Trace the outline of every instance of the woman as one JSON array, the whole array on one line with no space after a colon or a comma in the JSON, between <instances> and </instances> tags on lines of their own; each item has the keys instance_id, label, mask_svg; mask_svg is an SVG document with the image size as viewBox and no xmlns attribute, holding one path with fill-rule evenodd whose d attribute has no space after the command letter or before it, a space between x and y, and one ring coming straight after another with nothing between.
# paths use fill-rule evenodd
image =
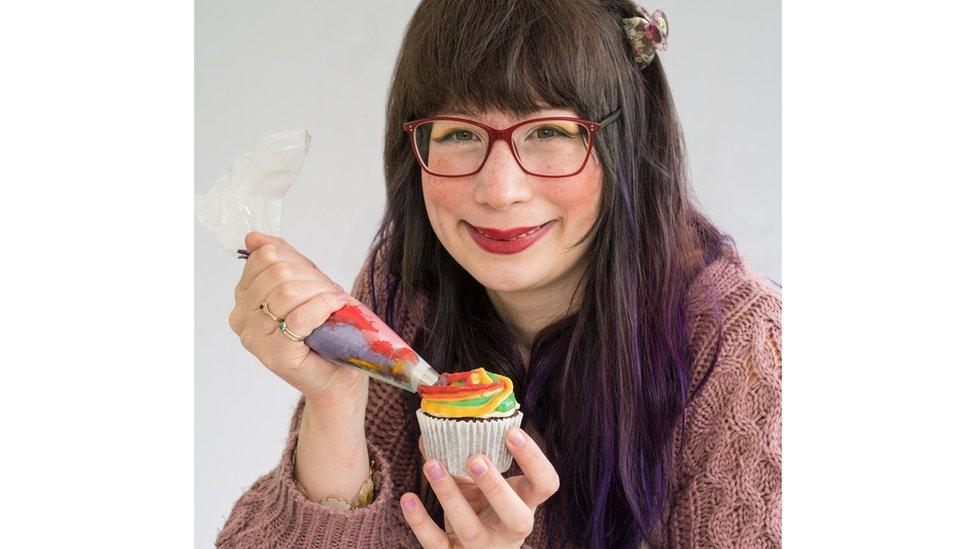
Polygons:
<instances>
[{"instance_id":1,"label":"woman","mask_svg":"<svg viewBox=\"0 0 976 549\"><path fill-rule=\"evenodd\" d=\"M374 310L439 371L458 371L481 366L513 378L526 421L506 441L516 463L505 475L472 455L469 477L452 478L436 460L424 461L416 420L418 397L316 356L302 343L283 336L261 305L283 318L293 334L309 334L349 297L302 254L280 239L252 232L245 243L250 252L229 321L245 347L302 394L281 463L239 499L216 543L221 547L316 546L500 547L777 546L780 542L780 290L737 257L733 243L700 213L690 199L680 129L658 53L667 44L666 20L627 1L519 0L500 2L433 0L420 3L407 30L390 91L384 159L388 201L380 230L351 294Z\"/></svg>"}]
</instances>

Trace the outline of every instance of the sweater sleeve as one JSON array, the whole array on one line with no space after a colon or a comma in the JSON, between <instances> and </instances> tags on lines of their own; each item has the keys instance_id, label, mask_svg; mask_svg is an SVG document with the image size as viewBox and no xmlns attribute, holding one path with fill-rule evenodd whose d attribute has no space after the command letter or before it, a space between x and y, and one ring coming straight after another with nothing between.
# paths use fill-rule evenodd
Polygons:
<instances>
[{"instance_id":1,"label":"sweater sleeve","mask_svg":"<svg viewBox=\"0 0 976 549\"><path fill-rule=\"evenodd\" d=\"M375 489L375 500L363 509L345 511L327 507L309 500L299 492L293 478L292 456L298 439L297 423L300 419L304 401L296 411L292 429L280 463L274 470L258 479L238 500L216 541L216 546L223 548L307 547L343 547L414 546L397 544L397 540L409 541L408 532L403 530L398 501L392 494L403 489L395 487L388 454L372 440L367 440L369 456L375 463L374 477Z\"/></svg>"},{"instance_id":2,"label":"sweater sleeve","mask_svg":"<svg viewBox=\"0 0 976 549\"><path fill-rule=\"evenodd\" d=\"M716 367L689 408L685 423L684 444L676 448L676 483L668 529L669 547L781 547L781 291L765 282L754 280L735 290L733 301L724 305L727 322ZM708 347L696 357L697 370L704 370L714 346Z\"/></svg>"},{"instance_id":3,"label":"sweater sleeve","mask_svg":"<svg viewBox=\"0 0 976 549\"><path fill-rule=\"evenodd\" d=\"M294 480L292 459L297 443L304 402L302 398L293 415L287 440L280 463L275 469L260 478L238 499L215 542L219 548L322 547L418 547L416 540L406 523L399 506L399 497L407 490L416 491L412 454L416 449L415 426L408 421L406 400L398 389L370 379L369 400L367 407L366 431L368 454L374 465L374 501L362 509L347 511L330 508L309 500L299 492ZM370 304L371 282L369 259L356 278L351 294L365 304Z\"/></svg>"}]
</instances>

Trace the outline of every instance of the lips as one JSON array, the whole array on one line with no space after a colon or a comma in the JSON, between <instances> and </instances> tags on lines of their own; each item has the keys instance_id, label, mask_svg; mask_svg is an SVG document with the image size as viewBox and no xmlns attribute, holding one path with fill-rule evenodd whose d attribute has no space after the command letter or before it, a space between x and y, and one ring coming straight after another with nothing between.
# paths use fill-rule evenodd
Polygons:
<instances>
[{"instance_id":1,"label":"lips","mask_svg":"<svg viewBox=\"0 0 976 549\"><path fill-rule=\"evenodd\" d=\"M501 229L475 226L465 223L472 238L481 248L491 253L506 254L511 254L519 252L527 248L544 236L553 224L553 220L537 226L518 227L507 229Z\"/></svg>"},{"instance_id":2,"label":"lips","mask_svg":"<svg viewBox=\"0 0 976 549\"><path fill-rule=\"evenodd\" d=\"M484 227L472 226L483 235L494 240L513 240L526 237L541 229L545 224L540 225L525 227L518 227L510 229L497 229Z\"/></svg>"}]
</instances>

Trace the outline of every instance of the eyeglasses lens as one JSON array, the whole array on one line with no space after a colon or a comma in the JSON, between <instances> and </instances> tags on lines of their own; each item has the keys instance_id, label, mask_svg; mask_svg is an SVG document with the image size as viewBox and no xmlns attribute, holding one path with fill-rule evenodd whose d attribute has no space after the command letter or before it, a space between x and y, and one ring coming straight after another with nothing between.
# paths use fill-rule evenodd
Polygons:
<instances>
[{"instance_id":1,"label":"eyeglasses lens","mask_svg":"<svg viewBox=\"0 0 976 549\"><path fill-rule=\"evenodd\" d=\"M525 170L533 174L549 176L566 176L577 172L586 160L590 136L588 130L575 122L560 120L548 120L526 124L516 129L512 137L517 158ZM439 175L450 176L468 175L478 170L487 156L488 135L485 130L477 126L459 121L437 120L426 122L418 126L413 133L421 160L429 171Z\"/></svg>"}]
</instances>

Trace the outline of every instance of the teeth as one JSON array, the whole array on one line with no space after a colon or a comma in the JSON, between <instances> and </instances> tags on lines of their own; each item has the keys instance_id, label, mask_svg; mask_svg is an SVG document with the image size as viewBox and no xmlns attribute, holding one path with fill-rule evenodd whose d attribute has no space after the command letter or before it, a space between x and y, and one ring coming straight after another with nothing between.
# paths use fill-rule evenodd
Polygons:
<instances>
[{"instance_id":1,"label":"teeth","mask_svg":"<svg viewBox=\"0 0 976 549\"><path fill-rule=\"evenodd\" d=\"M532 235L538 232L546 224L543 224L531 230L511 238L505 239L501 239L492 237L477 229L479 233L487 238L494 240L505 241L512 241L527 237Z\"/></svg>"}]
</instances>

